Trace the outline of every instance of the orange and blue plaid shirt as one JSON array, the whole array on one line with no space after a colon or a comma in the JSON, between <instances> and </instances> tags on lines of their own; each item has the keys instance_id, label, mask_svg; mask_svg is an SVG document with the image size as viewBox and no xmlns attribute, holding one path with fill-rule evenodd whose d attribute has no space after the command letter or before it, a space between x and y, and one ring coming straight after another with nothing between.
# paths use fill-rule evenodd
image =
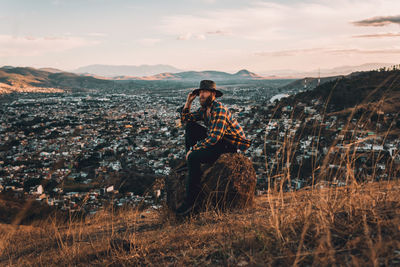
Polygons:
<instances>
[{"instance_id":1,"label":"orange and blue plaid shirt","mask_svg":"<svg viewBox=\"0 0 400 267\"><path fill-rule=\"evenodd\" d=\"M197 142L197 144L192 147L192 150L197 150L207 148L216 144L222 138L243 151L249 148L251 144L250 140L246 138L242 128L239 124L236 119L233 118L231 112L218 101L213 101L210 108L210 116L207 115L206 109L200 107L196 112L191 112L187 109L183 109L181 113L181 122L198 121L203 120L208 129L208 136L204 139Z\"/></svg>"}]
</instances>

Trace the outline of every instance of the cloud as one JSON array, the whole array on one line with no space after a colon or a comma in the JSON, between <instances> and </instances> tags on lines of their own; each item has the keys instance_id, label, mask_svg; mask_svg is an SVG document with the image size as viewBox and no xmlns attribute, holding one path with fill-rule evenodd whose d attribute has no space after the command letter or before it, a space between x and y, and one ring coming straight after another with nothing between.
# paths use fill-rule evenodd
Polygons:
<instances>
[{"instance_id":1,"label":"cloud","mask_svg":"<svg viewBox=\"0 0 400 267\"><path fill-rule=\"evenodd\" d=\"M30 36L25 36L24 38L27 40L36 40L36 37Z\"/></svg>"},{"instance_id":2,"label":"cloud","mask_svg":"<svg viewBox=\"0 0 400 267\"><path fill-rule=\"evenodd\" d=\"M138 42L139 43L144 46L153 46L161 41L160 39L152 38L142 38L144 39L139 39Z\"/></svg>"},{"instance_id":3,"label":"cloud","mask_svg":"<svg viewBox=\"0 0 400 267\"><path fill-rule=\"evenodd\" d=\"M357 35L353 36L353 38L381 38L396 37L400 37L400 33L376 33L378 34L373 34Z\"/></svg>"},{"instance_id":4,"label":"cloud","mask_svg":"<svg viewBox=\"0 0 400 267\"><path fill-rule=\"evenodd\" d=\"M204 34L198 34L194 37L198 40L205 40L206 38Z\"/></svg>"},{"instance_id":5,"label":"cloud","mask_svg":"<svg viewBox=\"0 0 400 267\"><path fill-rule=\"evenodd\" d=\"M265 56L280 57L284 57L295 56L301 54L310 54L322 52L326 52L328 50L321 48L309 48L305 49L301 49L285 50L270 51L264 52L256 52L255 55L258 56Z\"/></svg>"},{"instance_id":6,"label":"cloud","mask_svg":"<svg viewBox=\"0 0 400 267\"><path fill-rule=\"evenodd\" d=\"M62 1L60 0L53 0L51 3L54 5L58 6L58 5L62 4Z\"/></svg>"},{"instance_id":7,"label":"cloud","mask_svg":"<svg viewBox=\"0 0 400 267\"><path fill-rule=\"evenodd\" d=\"M227 31L217 30L213 31L211 31L205 32L209 35L219 35L223 36L226 35L230 35L231 33Z\"/></svg>"},{"instance_id":8,"label":"cloud","mask_svg":"<svg viewBox=\"0 0 400 267\"><path fill-rule=\"evenodd\" d=\"M256 52L255 54L256 56L271 57L291 57L300 55L321 54L341 55L341 54L345 55L358 54L364 55L371 54L400 54L400 49L364 49L352 48L348 49L332 48L312 48L308 49L283 50L263 52Z\"/></svg>"},{"instance_id":9,"label":"cloud","mask_svg":"<svg viewBox=\"0 0 400 267\"><path fill-rule=\"evenodd\" d=\"M51 36L47 36L43 37L43 40L50 41L56 41L69 40L65 37ZM41 39L35 38L32 40L39 40Z\"/></svg>"},{"instance_id":10,"label":"cloud","mask_svg":"<svg viewBox=\"0 0 400 267\"><path fill-rule=\"evenodd\" d=\"M195 34L210 35L256 41L265 41L298 39L299 36L310 38L315 35L317 39L323 36L330 37L334 34L343 34L345 28L353 28L347 23L353 19L355 14L358 16L357 10L373 9L377 8L369 0L352 3L345 0L341 0L338 2L316 1L288 3L258 2L254 2L244 7L239 8L211 9L198 14L186 15L171 15L163 17L159 27L163 33L176 36L180 40L188 40L187 33Z\"/></svg>"},{"instance_id":11,"label":"cloud","mask_svg":"<svg viewBox=\"0 0 400 267\"><path fill-rule=\"evenodd\" d=\"M96 41L87 40L79 37L67 36L69 37L60 36L51 36L39 37L31 36L19 37L8 35L0 35L0 57L21 56L38 56L54 52L61 52L72 49L80 47L97 45L100 42Z\"/></svg>"},{"instance_id":12,"label":"cloud","mask_svg":"<svg viewBox=\"0 0 400 267\"><path fill-rule=\"evenodd\" d=\"M207 37L203 34L198 34L186 33L184 34L183 34L177 37L177 40L184 41L191 40L195 39L193 40L205 40L206 38Z\"/></svg>"},{"instance_id":13,"label":"cloud","mask_svg":"<svg viewBox=\"0 0 400 267\"><path fill-rule=\"evenodd\" d=\"M93 33L88 33L88 36L97 37L104 37L108 36L108 34L99 32L91 32Z\"/></svg>"},{"instance_id":14,"label":"cloud","mask_svg":"<svg viewBox=\"0 0 400 267\"><path fill-rule=\"evenodd\" d=\"M380 27L391 24L399 24L400 26L400 15L396 15L398 16L388 16L374 17L363 20L352 22L355 26L369 26Z\"/></svg>"},{"instance_id":15,"label":"cloud","mask_svg":"<svg viewBox=\"0 0 400 267\"><path fill-rule=\"evenodd\" d=\"M260 9L254 8L222 10L212 10L204 12L202 15L173 15L164 17L159 27L163 33L177 36L177 40L188 40L196 36L205 36L209 35L220 36L239 36L242 38L259 39L259 38L263 39L267 36L271 36L270 34L273 29L273 23L279 15L274 15L275 9Z\"/></svg>"},{"instance_id":16,"label":"cloud","mask_svg":"<svg viewBox=\"0 0 400 267\"><path fill-rule=\"evenodd\" d=\"M177 38L177 40L189 40L192 36L192 34L190 33L184 33L186 34L179 35Z\"/></svg>"},{"instance_id":17,"label":"cloud","mask_svg":"<svg viewBox=\"0 0 400 267\"><path fill-rule=\"evenodd\" d=\"M218 37L221 41L225 38L247 41L254 41L267 42L271 44L276 42L278 46L284 46L288 47L295 42L302 44L315 42L336 43L345 42L360 31L354 25L368 24L367 20L356 19L365 17L365 14L373 14L377 11L389 14L393 10L400 9L400 2L396 0L387 0L378 3L374 0L341 0L333 1L311 0L309 1L292 1L288 2L254 1L245 6L209 9L190 14L172 14L162 17L158 27L162 33L173 36L179 40L189 40L188 32L193 36L200 34L206 37ZM386 17L386 23L398 23L399 16Z\"/></svg>"},{"instance_id":18,"label":"cloud","mask_svg":"<svg viewBox=\"0 0 400 267\"><path fill-rule=\"evenodd\" d=\"M333 49L326 52L333 54L364 54L362 55L371 54L400 54L400 49L357 49Z\"/></svg>"}]
</instances>

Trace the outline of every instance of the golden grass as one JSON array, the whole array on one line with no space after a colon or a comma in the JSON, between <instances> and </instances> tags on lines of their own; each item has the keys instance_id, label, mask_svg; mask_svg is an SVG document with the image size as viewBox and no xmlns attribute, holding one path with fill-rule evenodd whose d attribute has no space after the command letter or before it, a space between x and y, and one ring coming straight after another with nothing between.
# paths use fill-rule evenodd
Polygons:
<instances>
[{"instance_id":1,"label":"golden grass","mask_svg":"<svg viewBox=\"0 0 400 267\"><path fill-rule=\"evenodd\" d=\"M318 266L349 265L363 266L394 265L400 264L400 198L399 189L400 183L396 181L364 184L338 188L328 188L316 190L304 190L279 194L270 194L256 198L256 205L251 209L229 213L209 212L179 221L165 209L158 211L143 211L129 209L116 213L111 210L102 212L90 218L62 223L52 221L44 222L39 227L0 225L1 243L0 266L107 266L189 266L193 265L260 266L314 265Z\"/></svg>"}]
</instances>

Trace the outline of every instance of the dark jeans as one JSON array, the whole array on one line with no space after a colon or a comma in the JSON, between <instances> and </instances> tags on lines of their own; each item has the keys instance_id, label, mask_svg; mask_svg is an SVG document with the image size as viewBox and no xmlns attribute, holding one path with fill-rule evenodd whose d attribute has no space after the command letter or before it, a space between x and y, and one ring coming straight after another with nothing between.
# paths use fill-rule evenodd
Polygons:
<instances>
[{"instance_id":1,"label":"dark jeans","mask_svg":"<svg viewBox=\"0 0 400 267\"><path fill-rule=\"evenodd\" d=\"M225 140L221 139L218 143L208 148L197 150L192 151L189 156L187 160L188 171L188 175L186 185L187 192L186 197L186 203L193 204L201 190L201 185L200 181L202 173L201 172L201 163L208 163L212 164L218 159L221 154L226 153L233 153L237 152L237 148L233 145ZM206 128L194 122L188 122L186 125L185 137L185 141L186 151L187 151L200 140L207 138L207 132Z\"/></svg>"}]
</instances>

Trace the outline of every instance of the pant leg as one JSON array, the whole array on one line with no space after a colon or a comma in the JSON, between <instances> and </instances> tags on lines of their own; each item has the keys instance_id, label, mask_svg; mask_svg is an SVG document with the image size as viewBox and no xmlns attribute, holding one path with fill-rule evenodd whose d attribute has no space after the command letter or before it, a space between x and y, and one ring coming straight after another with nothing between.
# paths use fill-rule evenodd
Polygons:
<instances>
[{"instance_id":1,"label":"pant leg","mask_svg":"<svg viewBox=\"0 0 400 267\"><path fill-rule=\"evenodd\" d=\"M221 154L218 147L214 146L209 148L192 151L189 155L187 161L188 169L188 173L186 185L186 203L193 204L201 190L201 184L200 180L202 175L201 168L201 163L212 163L216 161Z\"/></svg>"},{"instance_id":2,"label":"pant leg","mask_svg":"<svg viewBox=\"0 0 400 267\"><path fill-rule=\"evenodd\" d=\"M206 138L207 136L207 129L204 127L195 122L187 122L185 129L185 144L186 152L188 152L190 148L194 145L199 141Z\"/></svg>"},{"instance_id":3,"label":"pant leg","mask_svg":"<svg viewBox=\"0 0 400 267\"><path fill-rule=\"evenodd\" d=\"M237 153L237 147L228 141L223 139L221 139L218 143L218 149L221 154L226 153Z\"/></svg>"}]
</instances>

